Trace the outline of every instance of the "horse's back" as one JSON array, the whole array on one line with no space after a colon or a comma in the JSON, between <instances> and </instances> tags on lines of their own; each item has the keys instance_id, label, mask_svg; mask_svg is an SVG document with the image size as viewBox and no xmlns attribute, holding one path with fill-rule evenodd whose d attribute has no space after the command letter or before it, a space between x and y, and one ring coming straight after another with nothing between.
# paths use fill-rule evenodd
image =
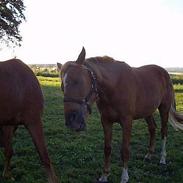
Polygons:
<instances>
[{"instance_id":1,"label":"horse's back","mask_svg":"<svg viewBox=\"0 0 183 183\"><path fill-rule=\"evenodd\" d=\"M133 73L135 77L137 90L135 91L137 92L136 97L136 109L137 119L139 114L139 116L141 116L147 114L147 115L154 112L161 104L164 100L170 100L168 101L170 104L171 100L171 96L172 88L171 80L167 71L163 68L159 66L155 65L147 65L137 68L133 68ZM144 111L144 114L140 114L143 113Z\"/></svg>"},{"instance_id":2,"label":"horse's back","mask_svg":"<svg viewBox=\"0 0 183 183\"><path fill-rule=\"evenodd\" d=\"M11 59L11 60L0 62L0 88L1 86L0 95L0 124L2 125L5 123L12 123L12 121L17 121L13 123L22 123L28 118L35 118L36 116L41 114L43 109L43 97L41 89L38 81L31 69L25 64L20 60L16 59Z\"/></svg>"},{"instance_id":3,"label":"horse's back","mask_svg":"<svg viewBox=\"0 0 183 183\"><path fill-rule=\"evenodd\" d=\"M159 88L159 90L163 90L167 88L171 84L171 80L169 75L167 71L163 68L159 66L155 65L146 65L141 67L135 68L133 68L135 77L139 83L137 84L141 85L142 84L144 88L152 87Z\"/></svg>"},{"instance_id":4,"label":"horse's back","mask_svg":"<svg viewBox=\"0 0 183 183\"><path fill-rule=\"evenodd\" d=\"M169 76L168 72L163 68L157 65L145 65L140 67L134 68L132 68L136 71L135 72L143 73L141 74L145 73L146 75L146 73L160 75L165 75L166 77Z\"/></svg>"}]
</instances>

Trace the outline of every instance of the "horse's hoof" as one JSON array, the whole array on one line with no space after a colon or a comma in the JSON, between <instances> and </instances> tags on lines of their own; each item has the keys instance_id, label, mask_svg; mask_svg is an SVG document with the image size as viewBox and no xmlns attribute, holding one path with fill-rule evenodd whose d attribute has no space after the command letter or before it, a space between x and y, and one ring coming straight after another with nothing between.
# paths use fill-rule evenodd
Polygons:
<instances>
[{"instance_id":1,"label":"horse's hoof","mask_svg":"<svg viewBox=\"0 0 183 183\"><path fill-rule=\"evenodd\" d=\"M165 166L166 165L166 161L163 157L160 161L160 165L161 165Z\"/></svg>"},{"instance_id":2,"label":"horse's hoof","mask_svg":"<svg viewBox=\"0 0 183 183\"><path fill-rule=\"evenodd\" d=\"M144 163L151 163L151 159L145 158L144 157L144 161L143 159Z\"/></svg>"},{"instance_id":3,"label":"horse's hoof","mask_svg":"<svg viewBox=\"0 0 183 183\"><path fill-rule=\"evenodd\" d=\"M5 174L3 173L2 177L5 179L13 181L15 181L15 179L12 175L11 173Z\"/></svg>"},{"instance_id":4,"label":"horse's hoof","mask_svg":"<svg viewBox=\"0 0 183 183\"><path fill-rule=\"evenodd\" d=\"M152 154L148 153L147 153L144 158L144 162L148 162L149 164L151 162Z\"/></svg>"},{"instance_id":5,"label":"horse's hoof","mask_svg":"<svg viewBox=\"0 0 183 183\"><path fill-rule=\"evenodd\" d=\"M144 162L150 163L151 161L151 159L146 157L144 158Z\"/></svg>"},{"instance_id":6,"label":"horse's hoof","mask_svg":"<svg viewBox=\"0 0 183 183\"><path fill-rule=\"evenodd\" d=\"M164 163L166 164L162 163L159 163L159 165L164 167L165 166L168 164Z\"/></svg>"},{"instance_id":7,"label":"horse's hoof","mask_svg":"<svg viewBox=\"0 0 183 183\"><path fill-rule=\"evenodd\" d=\"M15 181L15 178L13 176L9 179L12 181Z\"/></svg>"},{"instance_id":8,"label":"horse's hoof","mask_svg":"<svg viewBox=\"0 0 183 183\"><path fill-rule=\"evenodd\" d=\"M109 175L110 174L106 175L102 175L98 180L96 183L109 183L108 179Z\"/></svg>"},{"instance_id":9,"label":"horse's hoof","mask_svg":"<svg viewBox=\"0 0 183 183\"><path fill-rule=\"evenodd\" d=\"M166 162L160 162L159 165L163 167L165 167L167 165Z\"/></svg>"}]
</instances>

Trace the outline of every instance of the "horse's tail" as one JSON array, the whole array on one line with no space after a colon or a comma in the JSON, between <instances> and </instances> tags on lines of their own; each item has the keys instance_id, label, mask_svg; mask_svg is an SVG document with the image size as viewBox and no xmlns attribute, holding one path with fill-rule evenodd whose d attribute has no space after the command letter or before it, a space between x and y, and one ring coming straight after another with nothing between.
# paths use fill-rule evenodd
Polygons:
<instances>
[{"instance_id":1,"label":"horse's tail","mask_svg":"<svg viewBox=\"0 0 183 183\"><path fill-rule=\"evenodd\" d=\"M172 84L172 100L171 107L169 113L169 121L172 126L173 126L175 130L183 130L183 114L180 113L176 111L176 104L174 91L173 86Z\"/></svg>"}]
</instances>

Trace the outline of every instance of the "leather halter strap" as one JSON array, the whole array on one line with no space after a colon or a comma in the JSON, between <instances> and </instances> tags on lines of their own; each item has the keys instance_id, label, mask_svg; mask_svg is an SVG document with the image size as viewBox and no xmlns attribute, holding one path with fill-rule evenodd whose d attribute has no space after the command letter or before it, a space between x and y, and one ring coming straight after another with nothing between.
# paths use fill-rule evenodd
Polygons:
<instances>
[{"instance_id":1,"label":"leather halter strap","mask_svg":"<svg viewBox=\"0 0 183 183\"><path fill-rule=\"evenodd\" d=\"M92 67L87 63L84 64L84 65L86 68L89 74L89 76L91 80L91 87L89 92L85 98L81 100L81 99L72 98L68 97L64 97L64 103L69 102L73 103L77 103L77 104L86 106L89 113L90 115L92 111L91 112L91 107L89 103L90 99L94 93L96 96L97 97L98 97L97 82L97 80L96 75Z\"/></svg>"}]
</instances>

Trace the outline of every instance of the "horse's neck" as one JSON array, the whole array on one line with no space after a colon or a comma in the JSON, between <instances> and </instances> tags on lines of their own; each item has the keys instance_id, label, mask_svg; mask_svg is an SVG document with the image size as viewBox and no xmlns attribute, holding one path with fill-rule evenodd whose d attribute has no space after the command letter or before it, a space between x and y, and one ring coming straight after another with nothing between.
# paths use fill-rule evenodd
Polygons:
<instances>
[{"instance_id":1,"label":"horse's neck","mask_svg":"<svg viewBox=\"0 0 183 183\"><path fill-rule=\"evenodd\" d=\"M131 81L133 76L132 73L132 69L129 65L124 62L102 62L98 61L100 62L88 62L93 69L96 75L97 81L97 87L99 95L99 98L102 100L106 100L106 101L113 96L116 89L119 88L119 85L126 85L127 81L127 79Z\"/></svg>"},{"instance_id":2,"label":"horse's neck","mask_svg":"<svg viewBox=\"0 0 183 183\"><path fill-rule=\"evenodd\" d=\"M116 76L112 76L116 74L114 73L112 73L111 70L106 64L109 64L107 63L94 63L90 62L87 64L89 64L96 76L96 84L98 92L99 98L101 100L106 100L108 98L108 94L111 90L112 86L113 88L114 80L116 80Z\"/></svg>"},{"instance_id":3,"label":"horse's neck","mask_svg":"<svg viewBox=\"0 0 183 183\"><path fill-rule=\"evenodd\" d=\"M100 63L87 62L87 64L90 70L91 69L93 71L96 76L97 80L97 84L99 85L103 85L104 83L108 84L106 83L111 80L109 80L110 78L108 72L104 64L102 64L99 62Z\"/></svg>"}]
</instances>

